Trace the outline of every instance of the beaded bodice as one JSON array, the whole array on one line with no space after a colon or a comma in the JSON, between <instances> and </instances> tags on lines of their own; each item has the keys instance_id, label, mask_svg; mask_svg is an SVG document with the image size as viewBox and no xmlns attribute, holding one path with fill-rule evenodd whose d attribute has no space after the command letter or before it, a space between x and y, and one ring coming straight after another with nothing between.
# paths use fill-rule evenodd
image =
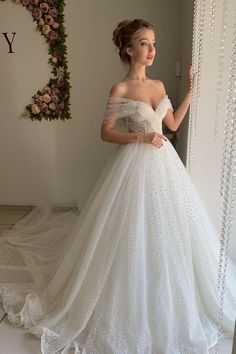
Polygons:
<instances>
[{"instance_id":1,"label":"beaded bodice","mask_svg":"<svg viewBox=\"0 0 236 354\"><path fill-rule=\"evenodd\" d=\"M138 101L126 98L122 98L117 96L109 96L105 113L104 121L111 119L122 119L125 125L130 132L152 132L154 131L162 133L162 121L166 114L168 109L173 110L172 104L166 94L159 102L156 108L154 109L148 104L142 101Z\"/></svg>"}]
</instances>

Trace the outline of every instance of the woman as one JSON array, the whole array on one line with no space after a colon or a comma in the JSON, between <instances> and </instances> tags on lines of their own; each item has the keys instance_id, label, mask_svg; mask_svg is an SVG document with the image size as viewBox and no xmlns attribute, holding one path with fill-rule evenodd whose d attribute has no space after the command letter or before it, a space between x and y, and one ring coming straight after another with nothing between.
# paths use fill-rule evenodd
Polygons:
<instances>
[{"instance_id":1,"label":"woman","mask_svg":"<svg viewBox=\"0 0 236 354\"><path fill-rule=\"evenodd\" d=\"M164 84L159 80L150 80L146 75L146 67L152 65L156 53L155 44L156 46L154 27L145 21L139 20L135 20L130 23L128 20L120 22L113 34L113 40L115 44L119 49L119 54L122 61L129 64L129 69L127 74L123 80L117 84L113 86L110 92L110 96L127 97L134 101L141 101L152 107L155 111L158 105L166 95ZM160 148L163 144L167 139L159 132L155 132L146 134L140 133L132 133L124 134L112 129L114 126L114 120L110 120L109 124L103 124L101 133L103 140L116 143L127 143L140 141L153 144ZM191 86L190 86L185 98L179 107L175 112L175 118L172 112L168 110L163 120L166 126L172 131L176 131L184 118L189 106L191 99ZM193 76L190 68L189 75L189 84L191 85Z\"/></svg>"},{"instance_id":2,"label":"woman","mask_svg":"<svg viewBox=\"0 0 236 354\"><path fill-rule=\"evenodd\" d=\"M121 59L129 65L129 71L125 78L111 88L101 129L102 140L120 144L117 150L107 163L79 217L70 213L59 214L40 220L36 210L1 239L1 258L0 288L5 310L11 323L22 326L41 338L41 350L43 354L66 353L73 347L74 353L89 354L207 354L217 339L217 325L218 303L216 289L219 242L205 210L199 199L186 171L171 143L162 133L162 120L171 130L176 130L185 116L191 99L191 87L175 113L161 81L148 79L145 73L146 67L152 64L155 56L155 38L153 26L144 20L121 21L114 32L114 42L119 47ZM236 270L230 262L225 304L224 335L232 337L236 307ZM129 131L123 131L115 127L116 119L124 123ZM190 70L190 83L193 78Z\"/></svg>"}]
</instances>

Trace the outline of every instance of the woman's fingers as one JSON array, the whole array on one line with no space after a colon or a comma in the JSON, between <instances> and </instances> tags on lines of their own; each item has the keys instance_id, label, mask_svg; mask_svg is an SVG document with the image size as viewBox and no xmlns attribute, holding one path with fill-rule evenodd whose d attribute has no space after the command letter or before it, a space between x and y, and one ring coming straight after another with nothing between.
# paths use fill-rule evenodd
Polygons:
<instances>
[{"instance_id":1,"label":"woman's fingers","mask_svg":"<svg viewBox=\"0 0 236 354\"><path fill-rule=\"evenodd\" d=\"M155 134L152 140L152 143L158 147L161 147L163 144L163 140L167 141L167 139L163 134L159 133L155 133Z\"/></svg>"},{"instance_id":2,"label":"woman's fingers","mask_svg":"<svg viewBox=\"0 0 236 354\"><path fill-rule=\"evenodd\" d=\"M167 141L167 138L163 135L161 135L162 138L166 141Z\"/></svg>"}]
</instances>

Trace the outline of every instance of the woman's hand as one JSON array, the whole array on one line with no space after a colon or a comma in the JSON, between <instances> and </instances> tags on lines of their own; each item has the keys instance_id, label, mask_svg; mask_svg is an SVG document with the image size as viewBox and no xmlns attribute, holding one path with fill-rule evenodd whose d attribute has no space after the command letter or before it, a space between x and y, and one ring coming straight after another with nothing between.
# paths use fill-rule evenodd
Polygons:
<instances>
[{"instance_id":1,"label":"woman's hand","mask_svg":"<svg viewBox=\"0 0 236 354\"><path fill-rule=\"evenodd\" d=\"M152 144L158 147L159 149L163 144L163 140L166 141L167 141L167 139L163 134L156 132L152 132L150 133L145 133L141 135L141 137L140 141L144 142L145 143Z\"/></svg>"}]
</instances>

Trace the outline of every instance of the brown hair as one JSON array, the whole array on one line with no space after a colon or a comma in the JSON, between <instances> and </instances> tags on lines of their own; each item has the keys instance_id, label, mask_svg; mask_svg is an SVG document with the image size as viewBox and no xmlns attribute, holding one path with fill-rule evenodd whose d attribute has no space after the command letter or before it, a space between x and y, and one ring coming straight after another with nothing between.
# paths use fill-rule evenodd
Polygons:
<instances>
[{"instance_id":1,"label":"brown hair","mask_svg":"<svg viewBox=\"0 0 236 354\"><path fill-rule=\"evenodd\" d=\"M126 63L130 63L130 56L127 54L125 49L131 45L131 41L133 36L142 29L144 28L153 29L154 31L154 25L153 25L147 21L142 19L136 19L132 20L124 20L118 23L117 27L116 28L113 32L113 37L112 39L114 43L119 50L119 55L122 61Z\"/></svg>"}]
</instances>

